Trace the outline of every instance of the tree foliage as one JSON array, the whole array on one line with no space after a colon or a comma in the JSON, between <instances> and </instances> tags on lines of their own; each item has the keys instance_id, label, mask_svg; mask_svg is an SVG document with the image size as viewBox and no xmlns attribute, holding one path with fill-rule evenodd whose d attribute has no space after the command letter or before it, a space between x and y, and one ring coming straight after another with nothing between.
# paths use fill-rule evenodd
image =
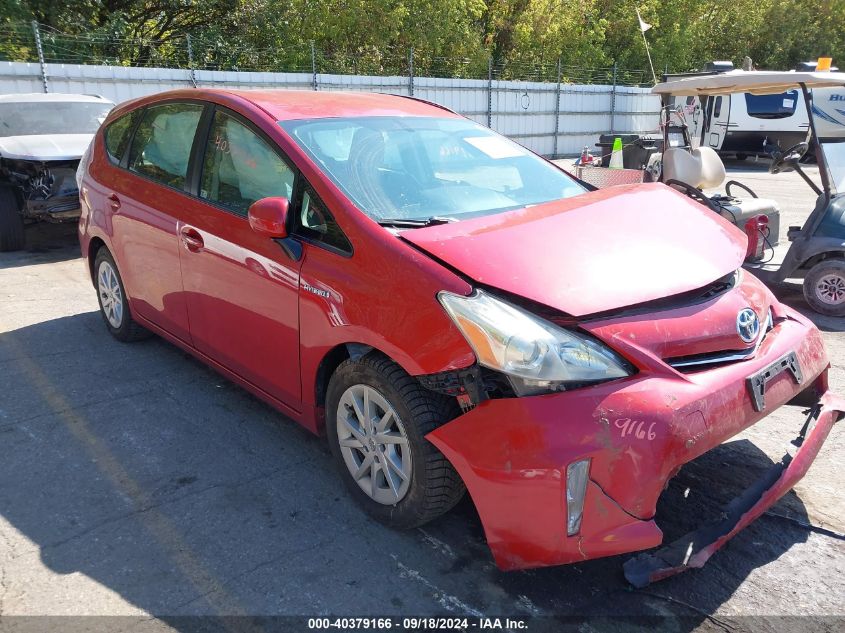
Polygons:
<instances>
[{"instance_id":1,"label":"tree foliage","mask_svg":"<svg viewBox=\"0 0 845 633\"><path fill-rule=\"evenodd\" d=\"M657 72L698 69L708 60L727 59L738 65L747 54L758 67L786 69L823 55L845 64L845 0L564 0L63 0L0 0L0 25L25 24L33 19L59 32L102 43L103 54L116 63L153 64L165 59L182 64L185 34L191 34L197 65L218 68L274 68L292 70L311 68L310 42L318 52L321 72L406 72L411 46L417 72L453 75L482 75L490 58L497 72L506 73L509 68L554 66L559 58L565 67L606 67L616 63L625 68L647 69L645 49L636 16L636 7L653 28L646 33ZM15 48L0 42L7 58Z\"/></svg>"}]
</instances>

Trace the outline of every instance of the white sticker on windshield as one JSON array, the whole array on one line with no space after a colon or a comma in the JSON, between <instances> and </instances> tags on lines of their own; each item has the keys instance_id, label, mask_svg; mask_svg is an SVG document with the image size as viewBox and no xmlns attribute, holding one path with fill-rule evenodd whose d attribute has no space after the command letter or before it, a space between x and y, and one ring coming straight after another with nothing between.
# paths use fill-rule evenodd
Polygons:
<instances>
[{"instance_id":1,"label":"white sticker on windshield","mask_svg":"<svg viewBox=\"0 0 845 633\"><path fill-rule=\"evenodd\" d=\"M494 159L509 158L528 155L527 151L518 145L498 136L479 136L475 137L466 137L464 140L488 156Z\"/></svg>"},{"instance_id":2,"label":"white sticker on windshield","mask_svg":"<svg viewBox=\"0 0 845 633\"><path fill-rule=\"evenodd\" d=\"M783 99L783 107L786 108L792 108L794 104L794 100L792 99Z\"/></svg>"}]
</instances>

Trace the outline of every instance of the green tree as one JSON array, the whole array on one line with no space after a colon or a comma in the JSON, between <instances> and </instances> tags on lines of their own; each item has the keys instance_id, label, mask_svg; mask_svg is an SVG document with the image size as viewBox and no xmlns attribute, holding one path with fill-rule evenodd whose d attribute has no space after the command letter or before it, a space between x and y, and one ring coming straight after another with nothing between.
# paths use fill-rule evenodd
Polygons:
<instances>
[{"instance_id":1,"label":"green tree","mask_svg":"<svg viewBox=\"0 0 845 633\"><path fill-rule=\"evenodd\" d=\"M657 72L700 69L708 60L727 59L738 65L746 54L752 57L758 67L787 69L802 61L826 55L845 63L845 0L618 0L67 0L60 3L37 0L0 0L0 53L8 58L32 59L32 44L27 22L33 18L44 25L45 48L51 58L78 61L143 64L186 64L185 34L192 34L198 65L223 69L311 70L310 41L315 44L320 72L397 74L407 72L409 48L413 47L416 72L433 75L484 76L491 57L498 76L552 79L558 58L564 66L564 79L576 81L589 77L577 68L605 68L617 63L621 68L647 69L647 59L635 9L654 27L646 34Z\"/></svg>"}]
</instances>

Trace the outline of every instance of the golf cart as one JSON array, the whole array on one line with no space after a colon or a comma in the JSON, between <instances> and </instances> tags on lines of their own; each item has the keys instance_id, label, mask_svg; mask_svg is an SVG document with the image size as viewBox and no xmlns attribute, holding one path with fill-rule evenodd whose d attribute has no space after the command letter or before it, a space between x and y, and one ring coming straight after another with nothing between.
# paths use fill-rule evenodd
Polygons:
<instances>
[{"instance_id":1,"label":"golf cart","mask_svg":"<svg viewBox=\"0 0 845 633\"><path fill-rule=\"evenodd\" d=\"M813 106L814 99L838 100L845 83L845 73L830 72L732 71L727 73L672 79L656 85L651 91L668 102L670 96L694 96L701 97L747 93L758 95L777 94L797 89L801 92L809 115L809 126L806 139L785 150L774 153L770 173L796 171L817 195L816 205L802 227L789 227L786 243L777 245L777 231L772 232L765 209L772 204L753 198L737 198L740 214L734 220L750 234L749 255L744 266L766 283L779 283L788 278L802 278L805 297L812 308L823 315L845 316L845 107L840 111L841 119ZM722 212L725 196L708 197L700 190L717 186L714 182L724 175L724 167L715 152L709 147L690 148L671 143L672 125L665 125L667 140L662 158L662 181L683 191L712 209ZM800 159L811 151L817 160L821 183L817 184L803 171Z\"/></svg>"}]
</instances>

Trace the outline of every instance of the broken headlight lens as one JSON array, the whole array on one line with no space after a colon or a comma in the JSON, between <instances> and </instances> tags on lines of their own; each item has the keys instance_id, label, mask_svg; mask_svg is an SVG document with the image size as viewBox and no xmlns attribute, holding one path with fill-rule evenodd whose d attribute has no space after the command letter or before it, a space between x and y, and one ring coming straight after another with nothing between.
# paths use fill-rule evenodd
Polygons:
<instances>
[{"instance_id":1,"label":"broken headlight lens","mask_svg":"<svg viewBox=\"0 0 845 633\"><path fill-rule=\"evenodd\" d=\"M526 311L480 290L476 290L471 296L463 296L444 291L439 293L439 300L473 349L480 365L506 374L517 395L528 395L565 389L567 385L600 382L632 375L627 364L620 356L598 341L584 334L561 328Z\"/></svg>"}]
</instances>

